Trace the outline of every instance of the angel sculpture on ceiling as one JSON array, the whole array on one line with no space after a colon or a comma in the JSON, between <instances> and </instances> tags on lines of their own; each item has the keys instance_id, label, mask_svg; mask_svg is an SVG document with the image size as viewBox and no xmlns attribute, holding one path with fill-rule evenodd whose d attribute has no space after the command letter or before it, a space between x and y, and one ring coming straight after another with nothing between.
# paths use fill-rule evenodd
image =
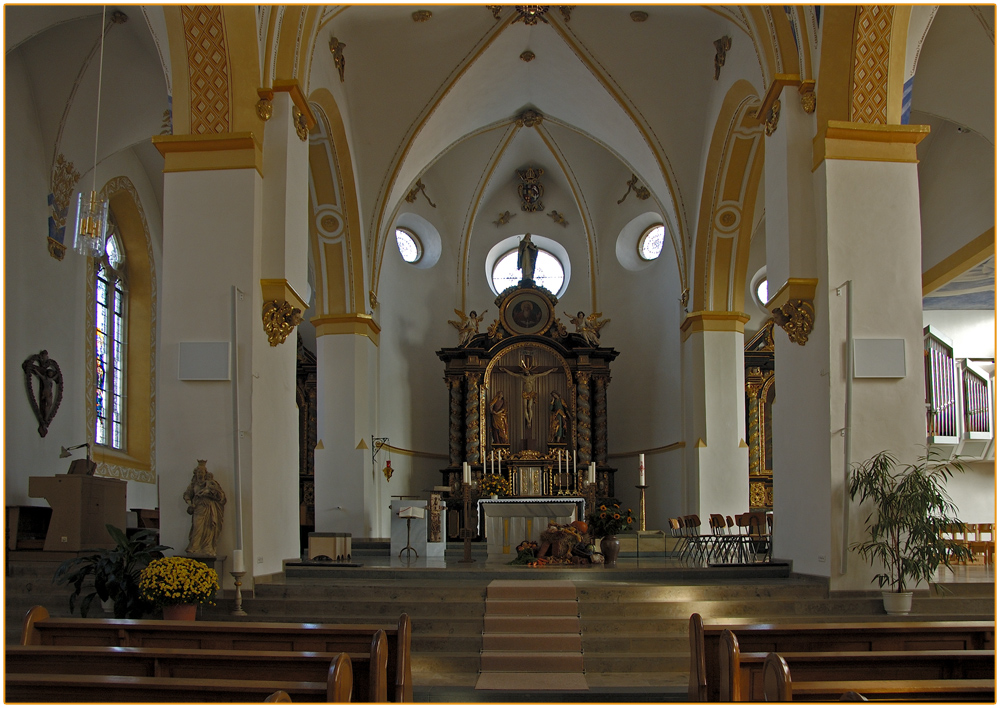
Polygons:
<instances>
[{"instance_id":1,"label":"angel sculpture on ceiling","mask_svg":"<svg viewBox=\"0 0 1000 708\"><path fill-rule=\"evenodd\" d=\"M599 342L600 330L611 321L607 319L600 320L603 313L592 313L591 315L585 316L583 312L579 311L575 318L569 313L564 313L576 327L576 331L583 335L588 344L594 347L599 346Z\"/></svg>"},{"instance_id":2,"label":"angel sculpture on ceiling","mask_svg":"<svg viewBox=\"0 0 1000 708\"><path fill-rule=\"evenodd\" d=\"M455 327L458 331L459 335L459 347L465 347L479 331L479 326L487 310L482 313L477 315L475 310L470 311L469 316L465 315L462 311L455 309L454 312L459 316L460 321L449 320L448 323Z\"/></svg>"}]
</instances>

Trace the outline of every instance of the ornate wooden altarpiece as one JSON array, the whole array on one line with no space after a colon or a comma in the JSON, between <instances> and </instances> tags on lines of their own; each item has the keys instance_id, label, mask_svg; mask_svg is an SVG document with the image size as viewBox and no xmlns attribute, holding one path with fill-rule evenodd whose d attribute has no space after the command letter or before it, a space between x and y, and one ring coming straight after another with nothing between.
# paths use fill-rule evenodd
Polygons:
<instances>
[{"instance_id":1,"label":"ornate wooden altarpiece","mask_svg":"<svg viewBox=\"0 0 1000 708\"><path fill-rule=\"evenodd\" d=\"M750 494L749 507L751 511L771 511L773 506L772 423L771 410L775 395L774 341L773 336L774 321L769 319L744 347L746 406L746 428L748 437Z\"/></svg>"},{"instance_id":2,"label":"ornate wooden altarpiece","mask_svg":"<svg viewBox=\"0 0 1000 708\"><path fill-rule=\"evenodd\" d=\"M569 332L556 314L557 297L532 281L523 281L500 294L495 301L500 313L486 332L472 334L462 346L441 349L436 353L445 364L445 379L449 392L449 465L441 470L444 484L450 487L452 498L461 496L462 462L470 463L474 481L491 472L498 460L501 472L510 484L512 495L518 498L580 496L589 463L596 462L597 496L614 496L614 469L607 465L607 388L610 378L609 364L619 355L613 348L600 346L596 333ZM558 411L560 399L565 404L565 417ZM564 472L558 472L560 456Z\"/></svg>"}]
</instances>

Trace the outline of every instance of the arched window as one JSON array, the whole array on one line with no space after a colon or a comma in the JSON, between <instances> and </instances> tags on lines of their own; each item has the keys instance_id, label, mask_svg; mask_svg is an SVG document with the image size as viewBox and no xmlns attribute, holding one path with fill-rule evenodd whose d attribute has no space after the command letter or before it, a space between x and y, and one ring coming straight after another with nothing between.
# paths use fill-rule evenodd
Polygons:
<instances>
[{"instance_id":1,"label":"arched window","mask_svg":"<svg viewBox=\"0 0 1000 708\"><path fill-rule=\"evenodd\" d=\"M563 265L557 257L547 250L539 248L535 264L534 279L536 284L545 288L554 293L559 293L564 281L565 273ZM513 249L499 258L493 267L492 280L494 288L497 293L501 293L506 289L519 283L522 277L518 265L518 249Z\"/></svg>"},{"instance_id":2,"label":"arched window","mask_svg":"<svg viewBox=\"0 0 1000 708\"><path fill-rule=\"evenodd\" d=\"M420 240L414 232L409 229L397 227L395 231L397 244L402 257L405 262L412 264L417 263L423 255L423 248Z\"/></svg>"},{"instance_id":3,"label":"arched window","mask_svg":"<svg viewBox=\"0 0 1000 708\"><path fill-rule=\"evenodd\" d=\"M93 334L95 347L95 381L94 398L96 421L94 441L98 444L121 450L125 448L125 393L127 350L128 293L125 252L118 228L113 218L109 218L109 225L104 252L100 258L95 260L95 325Z\"/></svg>"}]
</instances>

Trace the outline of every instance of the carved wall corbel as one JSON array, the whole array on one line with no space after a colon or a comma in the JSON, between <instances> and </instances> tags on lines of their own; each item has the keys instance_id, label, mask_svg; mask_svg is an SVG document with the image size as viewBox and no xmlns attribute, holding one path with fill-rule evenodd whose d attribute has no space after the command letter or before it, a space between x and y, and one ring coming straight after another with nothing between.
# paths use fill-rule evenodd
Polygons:
<instances>
[{"instance_id":1,"label":"carved wall corbel","mask_svg":"<svg viewBox=\"0 0 1000 708\"><path fill-rule=\"evenodd\" d=\"M779 308L772 309L775 323L784 329L792 342L803 345L808 341L808 335L812 332L815 318L815 311L811 301L803 300L790 300Z\"/></svg>"},{"instance_id":2,"label":"carved wall corbel","mask_svg":"<svg viewBox=\"0 0 1000 708\"><path fill-rule=\"evenodd\" d=\"M267 335L270 346L276 346L284 342L293 329L303 320L302 311L298 308L293 306L287 301L271 300L265 302L262 309L262 319L264 331Z\"/></svg>"}]
</instances>

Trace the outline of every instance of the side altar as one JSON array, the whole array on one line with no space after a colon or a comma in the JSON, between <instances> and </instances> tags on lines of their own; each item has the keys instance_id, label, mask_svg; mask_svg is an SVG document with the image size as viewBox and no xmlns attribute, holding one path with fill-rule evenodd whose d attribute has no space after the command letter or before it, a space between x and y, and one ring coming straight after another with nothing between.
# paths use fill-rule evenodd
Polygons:
<instances>
[{"instance_id":1,"label":"side altar","mask_svg":"<svg viewBox=\"0 0 1000 708\"><path fill-rule=\"evenodd\" d=\"M440 471L453 499L462 499L463 462L468 462L475 490L484 475L499 474L508 482L511 498L523 500L583 497L585 488L599 496L614 496L614 469L608 465L607 387L610 381L610 364L619 354L613 348L600 346L600 313L566 315L578 331L570 332L558 316L556 296L532 280L532 267L520 283L505 290L494 300L499 313L485 333L477 330L483 315L458 313L462 322L452 322L459 330L460 346L441 349L436 353L445 364L445 379L449 395L449 465ZM596 469L596 485L584 485L592 462ZM486 532L476 508L470 526ZM460 517L459 527L465 528L465 519Z\"/></svg>"}]
</instances>

